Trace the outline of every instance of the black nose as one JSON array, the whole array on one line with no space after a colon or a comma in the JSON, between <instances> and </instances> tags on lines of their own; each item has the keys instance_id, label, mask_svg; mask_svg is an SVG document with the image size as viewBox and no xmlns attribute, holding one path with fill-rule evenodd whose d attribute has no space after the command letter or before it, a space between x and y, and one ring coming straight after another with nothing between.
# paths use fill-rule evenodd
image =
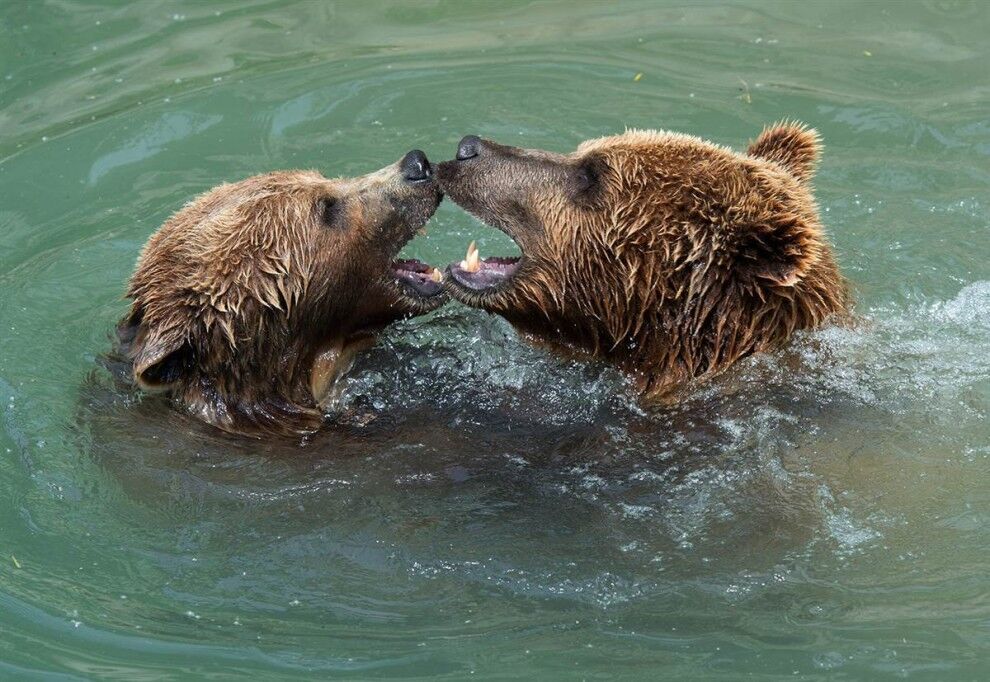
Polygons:
<instances>
[{"instance_id":1,"label":"black nose","mask_svg":"<svg viewBox=\"0 0 990 682\"><path fill-rule=\"evenodd\" d=\"M411 182L426 180L430 177L432 173L429 162L424 152L420 150L412 150L405 155L400 163L400 168L404 179Z\"/></svg>"},{"instance_id":2,"label":"black nose","mask_svg":"<svg viewBox=\"0 0 990 682\"><path fill-rule=\"evenodd\" d=\"M456 160L466 160L478 156L481 148L481 142L480 138L474 135L466 135L459 143L456 155Z\"/></svg>"}]
</instances>

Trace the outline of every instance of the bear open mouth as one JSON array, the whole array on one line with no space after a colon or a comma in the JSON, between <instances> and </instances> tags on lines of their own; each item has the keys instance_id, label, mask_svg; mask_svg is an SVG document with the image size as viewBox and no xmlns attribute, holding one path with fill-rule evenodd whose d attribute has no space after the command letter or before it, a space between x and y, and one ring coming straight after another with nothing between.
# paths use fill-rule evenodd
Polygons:
<instances>
[{"instance_id":1,"label":"bear open mouth","mask_svg":"<svg viewBox=\"0 0 990 682\"><path fill-rule=\"evenodd\" d=\"M436 268L416 259L397 259L391 262L391 270L397 282L409 289L416 295L423 298L428 298L442 293L442 273Z\"/></svg>"},{"instance_id":2,"label":"bear open mouth","mask_svg":"<svg viewBox=\"0 0 990 682\"><path fill-rule=\"evenodd\" d=\"M394 258L390 263L389 270L395 282L407 297L417 300L419 304L431 307L437 306L447 297L443 289L443 273L438 269L416 258L401 257L401 251L418 235L423 236L427 235L427 228L425 224L409 233L404 241L399 246Z\"/></svg>"},{"instance_id":3,"label":"bear open mouth","mask_svg":"<svg viewBox=\"0 0 990 682\"><path fill-rule=\"evenodd\" d=\"M482 259L474 241L469 246L464 260L450 264L446 270L455 284L477 293L489 293L493 290L502 286L515 275L519 268L520 257L514 256L495 256Z\"/></svg>"}]
</instances>

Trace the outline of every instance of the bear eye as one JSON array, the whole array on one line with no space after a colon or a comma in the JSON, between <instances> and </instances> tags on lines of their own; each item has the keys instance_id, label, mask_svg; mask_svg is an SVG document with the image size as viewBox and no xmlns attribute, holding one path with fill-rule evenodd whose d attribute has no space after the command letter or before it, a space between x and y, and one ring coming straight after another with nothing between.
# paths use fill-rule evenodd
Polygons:
<instances>
[{"instance_id":1,"label":"bear eye","mask_svg":"<svg viewBox=\"0 0 990 682\"><path fill-rule=\"evenodd\" d=\"M327 227L332 227L337 228L341 227L341 202L333 197L323 197L317 201L317 212L323 225Z\"/></svg>"}]
</instances>

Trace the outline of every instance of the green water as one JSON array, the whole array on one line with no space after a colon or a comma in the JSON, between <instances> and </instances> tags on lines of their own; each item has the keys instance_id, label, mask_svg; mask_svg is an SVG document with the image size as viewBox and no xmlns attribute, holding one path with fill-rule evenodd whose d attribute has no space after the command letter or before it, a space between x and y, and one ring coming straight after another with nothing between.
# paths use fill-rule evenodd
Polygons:
<instances>
[{"instance_id":1,"label":"green water","mask_svg":"<svg viewBox=\"0 0 990 682\"><path fill-rule=\"evenodd\" d=\"M354 678L623 679L883 679L980 680L990 678L990 153L990 10L983 2L666 4L364 3L73 3L6 1L0 16L0 679ZM375 417L365 426L341 426L304 445L240 442L198 426L118 385L98 361L125 306L122 291L142 242L183 201L217 183L280 167L315 167L330 175L364 174L419 146L435 161L450 157L463 134L561 151L625 127L667 127L741 147L769 121L794 117L818 126L827 144L817 183L823 216L857 296L863 325L805 335L785 353L757 358L677 410L644 415L609 369L558 360L521 344L502 320L456 306L393 328L351 373L344 400ZM438 264L459 258L474 237L485 255L510 245L446 203L408 253Z\"/></svg>"}]
</instances>

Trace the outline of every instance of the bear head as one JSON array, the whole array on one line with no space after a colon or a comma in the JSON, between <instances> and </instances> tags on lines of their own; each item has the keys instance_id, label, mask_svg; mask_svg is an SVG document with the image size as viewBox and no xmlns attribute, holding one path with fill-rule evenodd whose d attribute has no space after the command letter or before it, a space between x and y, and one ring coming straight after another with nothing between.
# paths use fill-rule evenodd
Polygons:
<instances>
[{"instance_id":1,"label":"bear head","mask_svg":"<svg viewBox=\"0 0 990 682\"><path fill-rule=\"evenodd\" d=\"M826 240L809 185L819 145L815 132L785 123L766 130L745 155L682 133L635 131L585 142L570 154L515 148L469 135L460 142L455 159L438 165L440 185L448 197L484 222L505 232L520 247L520 256L482 258L470 247L466 260L449 265L444 285L454 299L502 316L534 340L566 351L608 358L632 373L644 394L661 397L689 381L715 373L745 355L784 342L795 330L814 326L847 306L846 288Z\"/></svg>"},{"instance_id":2,"label":"bear head","mask_svg":"<svg viewBox=\"0 0 990 682\"><path fill-rule=\"evenodd\" d=\"M304 433L316 429L322 418L320 407L356 349L366 345L376 331L398 319L427 313L445 302L438 271L417 261L395 259L399 250L432 216L442 196L424 153L415 150L396 163L363 177L329 179L314 171L275 172L216 187L192 201L165 222L148 241L139 258L126 295L132 300L130 312L118 326L118 335L133 366L133 379L144 389L166 390L191 413L228 431L257 434L264 432Z\"/></svg>"}]
</instances>

